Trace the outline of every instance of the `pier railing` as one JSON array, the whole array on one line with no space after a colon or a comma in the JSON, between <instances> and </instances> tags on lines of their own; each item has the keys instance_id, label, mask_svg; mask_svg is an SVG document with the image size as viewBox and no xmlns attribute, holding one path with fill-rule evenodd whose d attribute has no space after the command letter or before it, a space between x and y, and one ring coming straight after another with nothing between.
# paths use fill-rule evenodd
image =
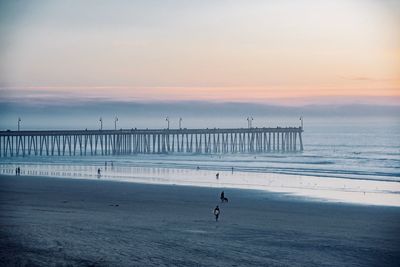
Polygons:
<instances>
[{"instance_id":1,"label":"pier railing","mask_svg":"<svg viewBox=\"0 0 400 267\"><path fill-rule=\"evenodd\" d=\"M0 131L0 157L29 156L73 156L96 155L130 155L137 154L186 153L254 153L303 151L302 132L302 127L277 127L275 128L266 128L194 129L131 129L109 130L62 130L40 131Z\"/></svg>"}]
</instances>

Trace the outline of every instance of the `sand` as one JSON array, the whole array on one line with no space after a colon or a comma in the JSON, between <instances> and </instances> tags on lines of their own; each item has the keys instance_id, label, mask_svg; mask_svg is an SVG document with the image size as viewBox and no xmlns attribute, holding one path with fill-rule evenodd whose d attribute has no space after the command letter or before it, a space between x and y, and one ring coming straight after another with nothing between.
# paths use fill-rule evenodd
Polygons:
<instances>
[{"instance_id":1,"label":"sand","mask_svg":"<svg viewBox=\"0 0 400 267\"><path fill-rule=\"evenodd\" d=\"M392 207L341 204L320 202L260 191L233 189L225 190L225 196L229 198L229 203L220 204L219 199L220 189L183 186L153 185L95 180L82 180L62 178L0 176L0 266L202 266L398 266L400 262L400 208ZM215 221L211 210L218 204L222 207L219 223Z\"/></svg>"}]
</instances>

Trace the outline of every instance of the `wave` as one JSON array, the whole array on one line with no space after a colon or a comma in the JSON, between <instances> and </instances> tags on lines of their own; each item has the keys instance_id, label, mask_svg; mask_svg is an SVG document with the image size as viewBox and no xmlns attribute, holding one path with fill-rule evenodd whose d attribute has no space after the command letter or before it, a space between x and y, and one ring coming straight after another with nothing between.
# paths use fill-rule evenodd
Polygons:
<instances>
[{"instance_id":1,"label":"wave","mask_svg":"<svg viewBox=\"0 0 400 267\"><path fill-rule=\"evenodd\" d=\"M363 167L340 165L333 161L303 162L296 163L278 162L271 162L236 159L235 160L229 159L219 160L219 157L211 158L204 156L191 156L187 157L174 155L170 156L144 156L136 158L128 157L99 157L63 158L65 159L55 158L38 161L33 160L25 161L26 164L45 164L54 165L61 164L65 165L94 166L104 166L104 161L114 161L114 164L123 167L156 167L176 169L195 169L198 167L203 170L222 171L235 171L251 173L270 173L292 175L312 176L336 178L356 179L361 180L392 181L400 181L400 173L397 168L372 168L370 165L369 168ZM266 166L265 163L270 164L274 164ZM328 166L323 168L320 166Z\"/></svg>"}]
</instances>

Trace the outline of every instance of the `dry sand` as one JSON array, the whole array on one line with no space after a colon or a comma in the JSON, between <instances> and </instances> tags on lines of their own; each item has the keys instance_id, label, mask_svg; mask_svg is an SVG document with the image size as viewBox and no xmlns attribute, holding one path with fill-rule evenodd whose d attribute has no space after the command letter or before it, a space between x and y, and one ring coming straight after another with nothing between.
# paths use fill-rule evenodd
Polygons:
<instances>
[{"instance_id":1,"label":"dry sand","mask_svg":"<svg viewBox=\"0 0 400 267\"><path fill-rule=\"evenodd\" d=\"M400 209L393 207L365 206L316 202L282 195L253 190L225 189L229 203L219 204L219 189L181 186L149 185L119 182L66 179L59 178L0 176L0 266L196 266L400 266ZM221 208L220 222L214 222L212 210L218 203Z\"/></svg>"}]
</instances>

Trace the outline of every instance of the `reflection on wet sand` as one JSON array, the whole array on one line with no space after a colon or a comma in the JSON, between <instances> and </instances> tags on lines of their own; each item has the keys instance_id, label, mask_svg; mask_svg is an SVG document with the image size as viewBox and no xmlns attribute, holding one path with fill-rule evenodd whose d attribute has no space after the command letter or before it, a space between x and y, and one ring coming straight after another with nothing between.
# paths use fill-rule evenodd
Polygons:
<instances>
[{"instance_id":1,"label":"reflection on wet sand","mask_svg":"<svg viewBox=\"0 0 400 267\"><path fill-rule=\"evenodd\" d=\"M258 173L219 171L219 179L216 179L216 172L210 170L155 167L142 167L113 164L113 166L58 164L19 163L21 164L3 163L0 167L0 175L14 175L17 167L21 167L21 175L32 176L39 176L104 180L159 184L170 184L227 188L257 189L319 199L344 202L364 204L400 206L400 184L396 182L359 180L352 179L289 175L270 173ZM102 170L98 175L98 169Z\"/></svg>"}]
</instances>

